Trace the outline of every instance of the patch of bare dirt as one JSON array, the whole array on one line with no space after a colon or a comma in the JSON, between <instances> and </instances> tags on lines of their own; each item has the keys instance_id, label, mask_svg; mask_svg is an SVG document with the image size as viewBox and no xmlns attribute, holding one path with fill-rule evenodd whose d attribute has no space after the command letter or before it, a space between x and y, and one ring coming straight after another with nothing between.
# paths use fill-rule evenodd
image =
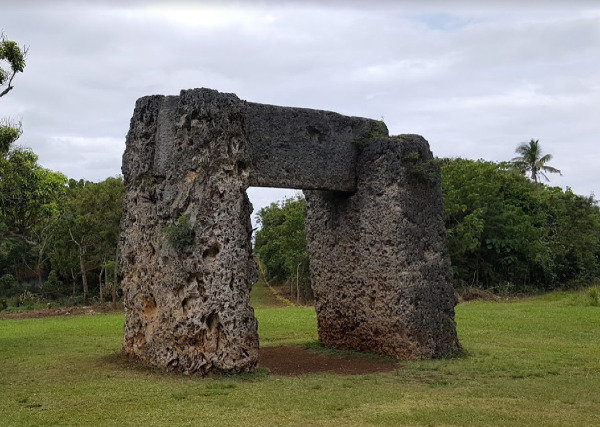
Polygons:
<instances>
[{"instance_id":1,"label":"patch of bare dirt","mask_svg":"<svg viewBox=\"0 0 600 427\"><path fill-rule=\"evenodd\" d=\"M259 355L259 366L268 369L272 375L289 376L317 373L328 373L342 375L354 375L391 372L401 368L399 362L384 360L372 359L351 355L332 355L316 353L298 346L282 346L280 347L268 347L260 348Z\"/></svg>"},{"instance_id":2,"label":"patch of bare dirt","mask_svg":"<svg viewBox=\"0 0 600 427\"><path fill-rule=\"evenodd\" d=\"M4 313L0 312L0 319L16 319L37 318L41 318L59 316L82 315L90 315L102 313L112 313L123 312L123 307L113 308L109 305L105 306L97 306L81 306L49 308L29 310L21 312Z\"/></svg>"},{"instance_id":3,"label":"patch of bare dirt","mask_svg":"<svg viewBox=\"0 0 600 427\"><path fill-rule=\"evenodd\" d=\"M472 287L464 287L457 290L459 302L465 302L477 300L490 301L498 301L501 299L490 291Z\"/></svg>"}]
</instances>

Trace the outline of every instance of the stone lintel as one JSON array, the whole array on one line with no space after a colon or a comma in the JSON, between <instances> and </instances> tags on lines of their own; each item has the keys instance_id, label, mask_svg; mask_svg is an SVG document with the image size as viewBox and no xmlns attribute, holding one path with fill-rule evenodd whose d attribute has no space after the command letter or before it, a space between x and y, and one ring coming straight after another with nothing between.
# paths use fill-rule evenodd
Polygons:
<instances>
[{"instance_id":1,"label":"stone lintel","mask_svg":"<svg viewBox=\"0 0 600 427\"><path fill-rule=\"evenodd\" d=\"M358 149L362 143L373 135L387 136L388 132L383 122L357 117L344 116L333 112L300 108L283 107L253 103L247 103L247 107L245 120L248 149L252 164L252 170L250 174L250 185L256 186L353 192L356 190L356 162Z\"/></svg>"}]
</instances>

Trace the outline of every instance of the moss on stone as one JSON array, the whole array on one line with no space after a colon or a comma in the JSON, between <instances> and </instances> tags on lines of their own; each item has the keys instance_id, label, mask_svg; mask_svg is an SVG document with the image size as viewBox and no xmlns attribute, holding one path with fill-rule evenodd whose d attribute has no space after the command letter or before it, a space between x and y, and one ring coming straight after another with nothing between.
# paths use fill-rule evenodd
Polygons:
<instances>
[{"instance_id":1,"label":"moss on stone","mask_svg":"<svg viewBox=\"0 0 600 427\"><path fill-rule=\"evenodd\" d=\"M424 160L422 154L418 151L414 150L407 153L402 156L402 163L404 166L406 171L406 175L409 181L413 184L433 184L439 179L439 169L435 159Z\"/></svg>"},{"instance_id":2,"label":"moss on stone","mask_svg":"<svg viewBox=\"0 0 600 427\"><path fill-rule=\"evenodd\" d=\"M166 235L167 241L172 248L178 251L180 251L186 247L194 243L194 231L187 216L183 215L178 220L176 224L164 227L164 231Z\"/></svg>"},{"instance_id":3,"label":"moss on stone","mask_svg":"<svg viewBox=\"0 0 600 427\"><path fill-rule=\"evenodd\" d=\"M370 144L370 142L377 138L384 137L388 137L389 133L388 129L385 123L381 120L374 120L370 122L370 126L354 141L355 146L360 149L365 147Z\"/></svg>"}]
</instances>

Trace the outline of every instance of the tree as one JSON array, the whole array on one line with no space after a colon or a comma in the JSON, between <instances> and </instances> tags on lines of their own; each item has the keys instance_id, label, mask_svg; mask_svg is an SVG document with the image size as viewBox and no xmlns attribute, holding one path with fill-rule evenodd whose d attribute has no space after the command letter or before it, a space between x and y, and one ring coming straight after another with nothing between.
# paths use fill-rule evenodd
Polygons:
<instances>
[{"instance_id":1,"label":"tree","mask_svg":"<svg viewBox=\"0 0 600 427\"><path fill-rule=\"evenodd\" d=\"M501 164L463 159L442 160L442 186L448 246L457 284L494 289L510 284L518 287L544 282L550 267L550 254L545 244L544 213L540 208L535 184L516 171Z\"/></svg>"},{"instance_id":2,"label":"tree","mask_svg":"<svg viewBox=\"0 0 600 427\"><path fill-rule=\"evenodd\" d=\"M4 247L10 247L12 254L17 248L22 253L21 261L33 271L38 271L38 279L41 285L42 266L47 260L48 245L51 237L52 225L58 216L60 204L65 192L66 177L62 174L43 168L37 163L38 157L32 151L27 149L17 148L0 157L0 241L4 241Z\"/></svg>"},{"instance_id":3,"label":"tree","mask_svg":"<svg viewBox=\"0 0 600 427\"><path fill-rule=\"evenodd\" d=\"M8 119L0 119L0 155L7 153L13 143L21 136L22 132L22 127L20 123L16 123Z\"/></svg>"},{"instance_id":4,"label":"tree","mask_svg":"<svg viewBox=\"0 0 600 427\"><path fill-rule=\"evenodd\" d=\"M306 203L303 198L299 197L294 199L287 199L279 204L274 202L269 206L261 209L258 213L257 218L261 228L256 234L255 249L267 271L268 278L276 284L290 283L296 287L296 297L302 292L303 298L311 298L310 279L307 249L306 250L305 217Z\"/></svg>"},{"instance_id":5,"label":"tree","mask_svg":"<svg viewBox=\"0 0 600 427\"><path fill-rule=\"evenodd\" d=\"M52 265L67 275L69 270L77 268L81 276L84 300L87 304L89 296L88 272L95 269L99 274L99 289L102 293L102 271L106 270L107 263L115 257L121 215L124 190L122 179L118 178L109 178L99 183L70 181L69 195L56 226Z\"/></svg>"},{"instance_id":6,"label":"tree","mask_svg":"<svg viewBox=\"0 0 600 427\"><path fill-rule=\"evenodd\" d=\"M122 179L112 177L96 184L97 198L100 205L99 213L100 217L98 218L100 231L98 245L96 246L95 261L100 269L99 282L100 301L103 301L103 294L102 273L104 273L104 283L108 284L108 271L112 273L113 279L111 286L113 307L116 303L117 278L116 274L117 252L117 247L120 230L120 223L122 212L122 208L124 193L124 187Z\"/></svg>"},{"instance_id":7,"label":"tree","mask_svg":"<svg viewBox=\"0 0 600 427\"><path fill-rule=\"evenodd\" d=\"M13 89L12 83L17 73L22 72L26 64L25 59L27 55L28 47L19 47L17 43L7 39L2 32L0 35L0 61L8 62L9 66L9 70L0 67L0 87L5 86L7 87L0 93L1 98Z\"/></svg>"},{"instance_id":8,"label":"tree","mask_svg":"<svg viewBox=\"0 0 600 427\"><path fill-rule=\"evenodd\" d=\"M545 173L561 173L561 171L546 164L552 160L552 154L543 154L539 144L539 140L535 140L531 139L528 143L521 143L515 151L519 156L512 159L512 162L522 173L531 172L531 179L537 183L540 175L548 181L549 180Z\"/></svg>"},{"instance_id":9,"label":"tree","mask_svg":"<svg viewBox=\"0 0 600 427\"><path fill-rule=\"evenodd\" d=\"M0 93L0 98L9 93L14 87L12 84L17 73L23 72L25 65L25 60L28 49L25 47L19 47L17 43L7 39L2 32L0 35L0 89L6 86ZM0 154L6 153L9 149L12 143L18 139L22 132L22 128L20 123L16 123L8 119L0 120ZM8 69L2 67L3 63L8 63Z\"/></svg>"},{"instance_id":10,"label":"tree","mask_svg":"<svg viewBox=\"0 0 600 427\"><path fill-rule=\"evenodd\" d=\"M462 159L442 160L442 185L448 246L457 284L496 290L526 292L533 289L546 290L596 278L600 275L600 209L593 198L574 195L570 189L565 191L558 187L539 186L506 164Z\"/></svg>"},{"instance_id":11,"label":"tree","mask_svg":"<svg viewBox=\"0 0 600 427\"><path fill-rule=\"evenodd\" d=\"M587 281L597 278L600 273L600 208L592 197L586 197L574 194L571 189L563 190L558 187L546 188L540 194L542 208L546 214L547 241L553 261L553 279L560 283Z\"/></svg>"}]
</instances>

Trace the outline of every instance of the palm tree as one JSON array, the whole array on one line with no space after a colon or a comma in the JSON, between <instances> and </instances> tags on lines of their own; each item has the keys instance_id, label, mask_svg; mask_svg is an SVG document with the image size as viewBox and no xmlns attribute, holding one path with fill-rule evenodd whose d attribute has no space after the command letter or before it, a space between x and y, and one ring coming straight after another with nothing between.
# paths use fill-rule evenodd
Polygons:
<instances>
[{"instance_id":1,"label":"palm tree","mask_svg":"<svg viewBox=\"0 0 600 427\"><path fill-rule=\"evenodd\" d=\"M535 140L531 139L528 143L521 143L515 151L519 156L512 159L512 163L523 173L530 171L532 181L539 182L538 178L540 175L548 181L549 180L545 173L557 173L561 174L561 171L546 164L548 162L552 160L552 154L547 154L543 155L542 151L539 145L539 140Z\"/></svg>"}]
</instances>

